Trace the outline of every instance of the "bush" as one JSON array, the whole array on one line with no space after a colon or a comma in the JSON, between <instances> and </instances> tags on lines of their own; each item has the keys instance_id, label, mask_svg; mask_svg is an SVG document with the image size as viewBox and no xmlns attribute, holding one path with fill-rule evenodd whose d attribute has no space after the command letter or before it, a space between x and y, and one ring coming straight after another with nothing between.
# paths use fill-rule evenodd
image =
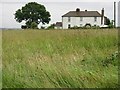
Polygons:
<instances>
[{"instance_id":1,"label":"bush","mask_svg":"<svg viewBox=\"0 0 120 90\"><path fill-rule=\"evenodd\" d=\"M87 24L83 27L87 28L91 28L91 24Z\"/></svg>"},{"instance_id":2,"label":"bush","mask_svg":"<svg viewBox=\"0 0 120 90\"><path fill-rule=\"evenodd\" d=\"M69 28L71 29L80 29L82 27L75 26L73 27Z\"/></svg>"},{"instance_id":3,"label":"bush","mask_svg":"<svg viewBox=\"0 0 120 90\"><path fill-rule=\"evenodd\" d=\"M114 28L113 21L114 23L113 19L108 26L108 28Z\"/></svg>"},{"instance_id":4,"label":"bush","mask_svg":"<svg viewBox=\"0 0 120 90\"><path fill-rule=\"evenodd\" d=\"M100 29L100 27L96 25L93 26L89 25L86 24L85 26L81 27L76 26L69 28L72 29Z\"/></svg>"},{"instance_id":5,"label":"bush","mask_svg":"<svg viewBox=\"0 0 120 90\"><path fill-rule=\"evenodd\" d=\"M119 65L118 64L118 56L119 52L117 50L116 52L107 57L106 58L106 59L102 61L104 67L105 66L109 66L107 65L111 64L115 66Z\"/></svg>"},{"instance_id":6,"label":"bush","mask_svg":"<svg viewBox=\"0 0 120 90\"><path fill-rule=\"evenodd\" d=\"M51 25L46 28L48 29L54 29L55 28L55 24L51 24Z\"/></svg>"},{"instance_id":7,"label":"bush","mask_svg":"<svg viewBox=\"0 0 120 90\"><path fill-rule=\"evenodd\" d=\"M100 29L100 27L96 25L95 25L90 28L94 29Z\"/></svg>"},{"instance_id":8,"label":"bush","mask_svg":"<svg viewBox=\"0 0 120 90\"><path fill-rule=\"evenodd\" d=\"M41 26L41 29L45 29L45 27Z\"/></svg>"},{"instance_id":9,"label":"bush","mask_svg":"<svg viewBox=\"0 0 120 90\"><path fill-rule=\"evenodd\" d=\"M34 29L38 29L38 27L36 26L38 26L36 22L32 22L31 24L31 28Z\"/></svg>"},{"instance_id":10,"label":"bush","mask_svg":"<svg viewBox=\"0 0 120 90\"><path fill-rule=\"evenodd\" d=\"M26 25L22 25L21 28L23 29L27 29L27 26Z\"/></svg>"}]
</instances>

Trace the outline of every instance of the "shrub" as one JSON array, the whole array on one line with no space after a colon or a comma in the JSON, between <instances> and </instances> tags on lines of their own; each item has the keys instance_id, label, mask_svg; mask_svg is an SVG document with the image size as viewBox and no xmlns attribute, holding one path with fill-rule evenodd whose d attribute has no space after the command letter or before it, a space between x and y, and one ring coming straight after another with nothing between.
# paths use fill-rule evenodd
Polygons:
<instances>
[{"instance_id":1,"label":"shrub","mask_svg":"<svg viewBox=\"0 0 120 90\"><path fill-rule=\"evenodd\" d=\"M55 24L51 24L51 25L46 28L48 29L54 29L55 28Z\"/></svg>"},{"instance_id":2,"label":"shrub","mask_svg":"<svg viewBox=\"0 0 120 90\"><path fill-rule=\"evenodd\" d=\"M31 24L31 28L34 29L38 29L37 24L36 22L32 22Z\"/></svg>"},{"instance_id":3,"label":"shrub","mask_svg":"<svg viewBox=\"0 0 120 90\"><path fill-rule=\"evenodd\" d=\"M76 26L69 28L72 29L100 29L100 27L96 25L92 26L89 24L84 25L86 26L80 27Z\"/></svg>"},{"instance_id":4,"label":"shrub","mask_svg":"<svg viewBox=\"0 0 120 90\"><path fill-rule=\"evenodd\" d=\"M115 66L118 65L118 54L119 54L117 50L116 52L107 57L106 58L106 59L102 61L104 67L105 66L109 66L107 65L111 64Z\"/></svg>"},{"instance_id":5,"label":"shrub","mask_svg":"<svg viewBox=\"0 0 120 90\"><path fill-rule=\"evenodd\" d=\"M93 29L100 29L100 27L96 25L90 27Z\"/></svg>"},{"instance_id":6,"label":"shrub","mask_svg":"<svg viewBox=\"0 0 120 90\"><path fill-rule=\"evenodd\" d=\"M23 29L27 29L27 26L26 25L22 25L21 28Z\"/></svg>"},{"instance_id":7,"label":"shrub","mask_svg":"<svg viewBox=\"0 0 120 90\"><path fill-rule=\"evenodd\" d=\"M45 27L43 26L41 26L41 29L45 29Z\"/></svg>"},{"instance_id":8,"label":"shrub","mask_svg":"<svg viewBox=\"0 0 120 90\"><path fill-rule=\"evenodd\" d=\"M80 29L82 27L75 26L73 27L69 28L71 29Z\"/></svg>"},{"instance_id":9,"label":"shrub","mask_svg":"<svg viewBox=\"0 0 120 90\"><path fill-rule=\"evenodd\" d=\"M114 28L113 21L114 23L113 19L108 26L108 28Z\"/></svg>"},{"instance_id":10,"label":"shrub","mask_svg":"<svg viewBox=\"0 0 120 90\"><path fill-rule=\"evenodd\" d=\"M91 24L87 24L83 27L90 28L91 28Z\"/></svg>"}]
</instances>

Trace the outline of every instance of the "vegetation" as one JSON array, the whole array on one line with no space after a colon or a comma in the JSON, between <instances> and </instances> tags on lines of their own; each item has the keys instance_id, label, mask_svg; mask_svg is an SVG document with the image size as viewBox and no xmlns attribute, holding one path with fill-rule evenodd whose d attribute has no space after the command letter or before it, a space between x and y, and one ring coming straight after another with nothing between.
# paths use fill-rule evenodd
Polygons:
<instances>
[{"instance_id":1,"label":"vegetation","mask_svg":"<svg viewBox=\"0 0 120 90\"><path fill-rule=\"evenodd\" d=\"M110 19L106 17L106 21L105 25L109 25L110 23Z\"/></svg>"},{"instance_id":2,"label":"vegetation","mask_svg":"<svg viewBox=\"0 0 120 90\"><path fill-rule=\"evenodd\" d=\"M0 89L2 89L2 30L0 30L0 38L1 36L0 41Z\"/></svg>"},{"instance_id":3,"label":"vegetation","mask_svg":"<svg viewBox=\"0 0 120 90\"><path fill-rule=\"evenodd\" d=\"M114 20L111 20L111 21L108 26L108 28L114 28Z\"/></svg>"},{"instance_id":4,"label":"vegetation","mask_svg":"<svg viewBox=\"0 0 120 90\"><path fill-rule=\"evenodd\" d=\"M34 22L38 25L40 23L44 24L47 23L48 24L50 20L50 14L47 10L46 12L46 7L45 9L44 5L39 4L35 2L31 2L27 4L23 7L21 8L23 9L18 9L15 14L15 18L18 23L19 21L19 23L23 21L23 20L27 22L26 23L27 28L31 28L32 23Z\"/></svg>"},{"instance_id":5,"label":"vegetation","mask_svg":"<svg viewBox=\"0 0 120 90\"><path fill-rule=\"evenodd\" d=\"M92 26L88 26L90 25L81 27L76 26L69 28L71 29L100 29L100 27L96 25ZM101 27L101 29L102 29L102 28Z\"/></svg>"},{"instance_id":6,"label":"vegetation","mask_svg":"<svg viewBox=\"0 0 120 90\"><path fill-rule=\"evenodd\" d=\"M104 30L100 29L96 30L88 30L82 29L84 30L17 30L9 30L3 31L3 38L2 42L3 50L3 75L3 83L2 83L4 88L62 88L60 87L65 88L65 87L70 88L113 88L118 87L118 63L117 65L118 57L118 53L117 49L118 41L118 37L117 35L118 31L114 29L109 29Z\"/></svg>"},{"instance_id":7,"label":"vegetation","mask_svg":"<svg viewBox=\"0 0 120 90\"><path fill-rule=\"evenodd\" d=\"M32 22L31 25L32 30L33 29L37 29L38 27L37 28L37 23L36 22Z\"/></svg>"},{"instance_id":8,"label":"vegetation","mask_svg":"<svg viewBox=\"0 0 120 90\"><path fill-rule=\"evenodd\" d=\"M55 24L51 24L51 25L46 28L48 29L54 29L55 28Z\"/></svg>"}]
</instances>

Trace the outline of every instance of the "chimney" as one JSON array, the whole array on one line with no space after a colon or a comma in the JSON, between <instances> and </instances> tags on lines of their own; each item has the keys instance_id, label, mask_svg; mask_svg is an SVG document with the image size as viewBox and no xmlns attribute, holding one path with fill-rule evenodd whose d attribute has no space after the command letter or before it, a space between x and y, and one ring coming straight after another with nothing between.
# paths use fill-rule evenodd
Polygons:
<instances>
[{"instance_id":1,"label":"chimney","mask_svg":"<svg viewBox=\"0 0 120 90\"><path fill-rule=\"evenodd\" d=\"M77 7L76 12L80 12L80 9L78 8Z\"/></svg>"},{"instance_id":2,"label":"chimney","mask_svg":"<svg viewBox=\"0 0 120 90\"><path fill-rule=\"evenodd\" d=\"M104 8L102 8L101 13L101 25L104 25Z\"/></svg>"}]
</instances>

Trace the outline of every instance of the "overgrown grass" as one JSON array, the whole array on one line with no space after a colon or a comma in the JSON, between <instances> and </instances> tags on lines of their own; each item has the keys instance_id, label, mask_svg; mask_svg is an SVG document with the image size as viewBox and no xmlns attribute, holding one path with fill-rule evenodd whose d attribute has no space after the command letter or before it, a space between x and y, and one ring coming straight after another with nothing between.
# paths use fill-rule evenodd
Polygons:
<instances>
[{"instance_id":1,"label":"overgrown grass","mask_svg":"<svg viewBox=\"0 0 120 90\"><path fill-rule=\"evenodd\" d=\"M3 52L2 54L3 58L3 87L6 88L66 88L64 87L73 88L113 88L118 87L118 66L117 62L118 60L117 56L118 56L117 48L118 42L118 37L117 35L118 31L114 29L112 30L105 30L99 29L97 30L17 30L13 30L3 31L3 38L2 42Z\"/></svg>"}]
</instances>

